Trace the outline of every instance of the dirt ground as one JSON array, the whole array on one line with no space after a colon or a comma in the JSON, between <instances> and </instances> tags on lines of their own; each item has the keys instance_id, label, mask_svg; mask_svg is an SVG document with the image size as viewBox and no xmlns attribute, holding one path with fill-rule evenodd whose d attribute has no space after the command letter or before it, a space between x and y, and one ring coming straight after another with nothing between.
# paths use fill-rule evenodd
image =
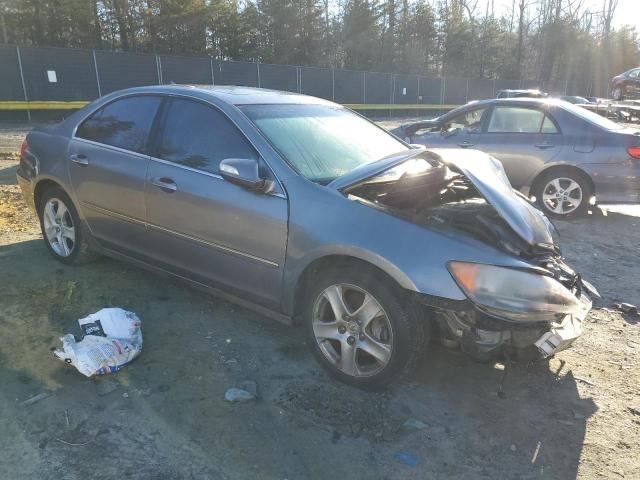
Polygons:
<instances>
[{"instance_id":1,"label":"dirt ground","mask_svg":"<svg viewBox=\"0 0 640 480\"><path fill-rule=\"evenodd\" d=\"M599 213L578 221L557 223L565 256L603 295L588 318L585 335L572 347L547 363L527 366L473 363L463 356L432 344L417 372L407 381L384 394L365 393L335 382L322 373L308 352L300 331L271 322L257 314L115 260L103 259L81 267L66 267L51 258L15 184L16 152L25 131L0 129L0 429L0 479L66 479L107 478L166 479L327 478L337 473L344 478L381 479L403 478L506 479L640 478L640 369L640 327L638 319L607 308L618 301L640 304L640 214L637 209ZM140 358L110 378L88 379L51 356L61 334L79 332L77 319L106 306L119 306L137 312L143 321L144 349ZM258 383L258 401L233 405L223 400L225 390L246 379ZM49 396L26 406L22 402L43 393Z\"/></svg>"}]
</instances>

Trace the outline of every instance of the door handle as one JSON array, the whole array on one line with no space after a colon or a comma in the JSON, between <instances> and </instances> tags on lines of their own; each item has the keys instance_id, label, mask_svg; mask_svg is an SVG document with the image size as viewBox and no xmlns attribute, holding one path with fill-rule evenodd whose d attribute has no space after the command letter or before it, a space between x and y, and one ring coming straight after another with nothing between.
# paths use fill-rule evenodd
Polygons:
<instances>
[{"instance_id":1,"label":"door handle","mask_svg":"<svg viewBox=\"0 0 640 480\"><path fill-rule=\"evenodd\" d=\"M535 146L538 148L543 149L550 148L554 147L554 145L549 143L543 143L541 144L536 144Z\"/></svg>"},{"instance_id":2,"label":"door handle","mask_svg":"<svg viewBox=\"0 0 640 480\"><path fill-rule=\"evenodd\" d=\"M75 163L79 165L85 166L89 165L89 161L85 154L73 154L71 155L70 156L70 160Z\"/></svg>"},{"instance_id":3,"label":"door handle","mask_svg":"<svg viewBox=\"0 0 640 480\"><path fill-rule=\"evenodd\" d=\"M166 177L156 178L152 179L151 183L166 192L171 193L177 191L178 188L176 183L170 178Z\"/></svg>"},{"instance_id":4,"label":"door handle","mask_svg":"<svg viewBox=\"0 0 640 480\"><path fill-rule=\"evenodd\" d=\"M463 143L459 143L458 146L462 148L467 148L472 147L476 144L469 143L468 141L464 141Z\"/></svg>"}]
</instances>

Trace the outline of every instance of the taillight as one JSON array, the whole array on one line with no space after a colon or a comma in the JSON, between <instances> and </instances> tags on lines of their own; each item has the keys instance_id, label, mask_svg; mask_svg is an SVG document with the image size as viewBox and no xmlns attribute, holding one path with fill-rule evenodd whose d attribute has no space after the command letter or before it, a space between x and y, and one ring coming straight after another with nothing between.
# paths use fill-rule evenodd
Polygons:
<instances>
[{"instance_id":1,"label":"taillight","mask_svg":"<svg viewBox=\"0 0 640 480\"><path fill-rule=\"evenodd\" d=\"M628 154L633 158L636 159L640 159L640 146L636 146L632 147L628 147L627 150Z\"/></svg>"},{"instance_id":2,"label":"taillight","mask_svg":"<svg viewBox=\"0 0 640 480\"><path fill-rule=\"evenodd\" d=\"M20 156L23 158L28 148L28 144L26 139L25 139L22 144L20 150Z\"/></svg>"}]
</instances>

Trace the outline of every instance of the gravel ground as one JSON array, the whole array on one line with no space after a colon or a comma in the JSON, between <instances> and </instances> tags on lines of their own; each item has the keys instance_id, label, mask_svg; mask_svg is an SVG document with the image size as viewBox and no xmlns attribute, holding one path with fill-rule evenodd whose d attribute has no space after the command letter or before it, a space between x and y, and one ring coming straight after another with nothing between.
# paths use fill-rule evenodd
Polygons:
<instances>
[{"instance_id":1,"label":"gravel ground","mask_svg":"<svg viewBox=\"0 0 640 480\"><path fill-rule=\"evenodd\" d=\"M639 385L640 337L638 319L607 308L621 300L640 305L640 282L637 266L640 255L640 219L636 209L600 211L580 221L557 222L565 257L604 294L588 318L585 335L572 347L547 363L530 366L473 363L463 356L432 345L419 369L408 381L383 394L364 393L335 382L322 373L309 354L299 330L275 324L257 314L108 258L75 269L55 262L46 251L35 219L29 214L15 184L16 151L25 131L0 129L0 213L0 479L159 478L166 479L325 478L335 471L348 478L379 479L402 478L508 479L640 478L640 400ZM59 346L58 337L67 332L78 333L77 319L106 306L120 306L137 312L143 320L144 350L140 358L110 378L88 379L52 357L51 349ZM224 390L245 380L258 382L258 399L241 405L224 402ZM43 392L47 397L26 406L22 402Z\"/></svg>"}]
</instances>

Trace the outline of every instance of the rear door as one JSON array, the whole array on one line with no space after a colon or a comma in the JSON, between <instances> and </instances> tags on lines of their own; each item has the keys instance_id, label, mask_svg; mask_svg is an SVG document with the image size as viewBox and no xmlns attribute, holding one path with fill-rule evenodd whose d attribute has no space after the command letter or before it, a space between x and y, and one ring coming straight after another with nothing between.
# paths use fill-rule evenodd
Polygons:
<instances>
[{"instance_id":1,"label":"rear door","mask_svg":"<svg viewBox=\"0 0 640 480\"><path fill-rule=\"evenodd\" d=\"M149 157L147 149L149 134L161 101L161 96L139 95L121 98L107 104L92 114L78 126L69 146L69 173L78 205L88 223L93 235L106 246L118 250L141 251L145 238L145 213L144 190Z\"/></svg>"},{"instance_id":2,"label":"rear door","mask_svg":"<svg viewBox=\"0 0 640 480\"><path fill-rule=\"evenodd\" d=\"M183 275L209 285L230 287L262 303L279 305L281 281L286 249L288 212L288 203L281 189L269 194L251 192L240 186L227 182L218 174L220 161L226 158L260 158L258 153L242 133L225 114L210 104L190 99L177 97L168 101L163 110L159 134L148 171L146 200L148 225L150 238L148 249L156 261ZM262 162L263 174L276 180L266 165Z\"/></svg>"},{"instance_id":3,"label":"rear door","mask_svg":"<svg viewBox=\"0 0 640 480\"><path fill-rule=\"evenodd\" d=\"M556 122L546 113L534 107L526 106L500 105L492 109L487 120L485 130L481 135L480 149L501 161L510 181L515 188L521 188L534 173L540 170L541 166L557 157L563 147L563 137Z\"/></svg>"}]
</instances>

